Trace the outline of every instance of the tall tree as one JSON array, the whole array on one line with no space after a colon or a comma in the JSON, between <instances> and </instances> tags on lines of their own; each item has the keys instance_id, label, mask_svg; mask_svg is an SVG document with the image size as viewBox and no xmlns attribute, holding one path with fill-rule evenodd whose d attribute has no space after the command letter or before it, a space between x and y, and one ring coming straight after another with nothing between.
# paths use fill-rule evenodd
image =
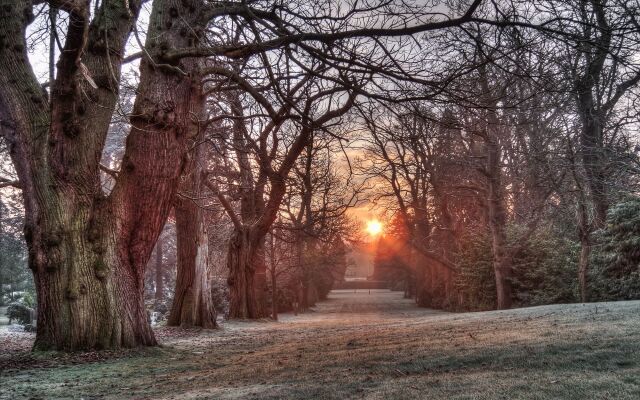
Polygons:
<instances>
[{"instance_id":1,"label":"tall tree","mask_svg":"<svg viewBox=\"0 0 640 400\"><path fill-rule=\"evenodd\" d=\"M365 175L379 182L376 198L387 202L386 207L391 211L400 215L396 222L404 224L412 254L410 265L417 280L416 291L416 301L423 306L435 306L451 294L451 271L454 267L450 254L442 254L442 246L434 245L436 220L436 216L433 210L435 195L434 183L437 182L434 167L436 160L433 149L438 142L438 126L435 114L426 110L418 104L414 104L394 110L395 115L389 119L379 118L375 109L362 110L371 136L371 142L367 148L367 157L361 167Z\"/></svg>"},{"instance_id":2,"label":"tall tree","mask_svg":"<svg viewBox=\"0 0 640 400\"><path fill-rule=\"evenodd\" d=\"M234 318L258 318L268 316L267 302L266 267L264 256L264 240L278 214L287 189L286 180L291 169L311 138L313 130L320 129L329 123L333 123L349 110L355 100L356 94L352 92L336 107L330 100L346 90L339 87L325 88L307 77L300 80L289 93L285 104L274 115L281 116L265 124L263 129L256 133L249 130L242 103L234 95L228 103L233 116L232 133L226 146L235 154L236 166L234 175L237 179L228 179L228 193L236 193L240 204L238 213L216 183L209 182L209 186L219 194L219 198L233 222L235 228L230 241L227 257L231 298L230 316ZM321 110L318 117L312 112L323 99L327 101L328 109ZM301 124L285 123L292 115L298 115ZM314 91L310 96L307 91Z\"/></svg>"},{"instance_id":3,"label":"tall tree","mask_svg":"<svg viewBox=\"0 0 640 400\"><path fill-rule=\"evenodd\" d=\"M584 174L576 174L576 178L585 182L576 182L578 192L577 226L581 247L578 274L582 301L587 301L587 278L592 245L592 231L604 227L608 209L615 187L610 181L615 172L610 147L615 141L616 107L629 91L640 83L640 68L633 60L635 53L633 46L639 39L639 26L635 9L625 1L584 0L568 3L567 10L579 23L570 29L577 39L577 47L568 52L569 56L561 60L561 66L566 72L571 83L571 89L580 123L578 154Z\"/></svg>"},{"instance_id":4,"label":"tall tree","mask_svg":"<svg viewBox=\"0 0 640 400\"><path fill-rule=\"evenodd\" d=\"M179 192L176 198L174 207L176 219L177 251L177 269L176 286L168 324L174 326L198 326L206 328L213 328L217 326L216 321L217 313L212 302L207 225L204 207L200 199L204 198L204 165L206 161L206 147L201 143L204 135L200 133L192 143L193 149L185 166Z\"/></svg>"},{"instance_id":5,"label":"tall tree","mask_svg":"<svg viewBox=\"0 0 640 400\"><path fill-rule=\"evenodd\" d=\"M193 98L199 96L198 83L190 74L192 64L188 61L163 67L157 63L168 46L187 47L197 42L196 28L200 23L202 5L199 1L176 2L160 0L153 3L139 83L125 155L114 188L108 195L102 192L100 181L100 157L116 102L125 45L135 23L141 3L134 0L126 2L105 0L100 4L92 20L88 2L51 2L51 6L69 14L69 22L49 99L37 81L27 57L26 28L33 18L31 1L2 1L0 15L5 22L0 29L3 38L0 50L0 116L3 134L9 145L10 153L21 183L26 213L25 236L29 250L29 265L33 272L38 298L38 325L35 347L39 349L61 349L70 350L156 344L144 307L142 286L145 266L172 204L190 129Z\"/></svg>"}]
</instances>

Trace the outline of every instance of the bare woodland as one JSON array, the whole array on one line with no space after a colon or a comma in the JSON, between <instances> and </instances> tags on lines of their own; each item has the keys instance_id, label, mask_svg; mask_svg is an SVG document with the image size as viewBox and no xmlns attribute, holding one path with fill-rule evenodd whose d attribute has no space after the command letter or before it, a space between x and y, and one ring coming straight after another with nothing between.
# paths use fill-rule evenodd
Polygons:
<instances>
[{"instance_id":1,"label":"bare woodland","mask_svg":"<svg viewBox=\"0 0 640 400\"><path fill-rule=\"evenodd\" d=\"M385 219L385 234L377 239L374 278L391 282L419 306L450 311L505 309L528 305L640 298L639 159L640 3L626 0L320 1L99 0L0 0L0 188L3 206L2 235L26 242L26 263L33 276L37 314L34 349L71 351L113 349L157 345L148 313L165 306L168 326L214 328L224 319L278 319L279 311L306 312L344 280L350 246L362 240L362 229L350 210L368 205Z\"/></svg>"}]
</instances>

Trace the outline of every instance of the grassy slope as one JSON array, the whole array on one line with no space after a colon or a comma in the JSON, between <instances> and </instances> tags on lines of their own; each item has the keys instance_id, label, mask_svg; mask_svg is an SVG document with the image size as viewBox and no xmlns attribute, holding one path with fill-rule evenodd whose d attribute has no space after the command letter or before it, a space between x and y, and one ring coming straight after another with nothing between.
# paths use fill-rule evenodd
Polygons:
<instances>
[{"instance_id":1,"label":"grassy slope","mask_svg":"<svg viewBox=\"0 0 640 400\"><path fill-rule=\"evenodd\" d=\"M351 398L384 399L396 398L475 399L640 399L640 302L603 303L584 305L561 305L495 312L449 314L414 308L410 301L400 299L400 293L333 294L333 299L319 306L317 312L295 317L286 315L283 322L227 323L222 331L194 332L188 337L169 339L162 348L137 353L130 357L80 365L70 365L0 373L0 398L210 398L217 399L250 398L342 399Z\"/></svg>"}]
</instances>

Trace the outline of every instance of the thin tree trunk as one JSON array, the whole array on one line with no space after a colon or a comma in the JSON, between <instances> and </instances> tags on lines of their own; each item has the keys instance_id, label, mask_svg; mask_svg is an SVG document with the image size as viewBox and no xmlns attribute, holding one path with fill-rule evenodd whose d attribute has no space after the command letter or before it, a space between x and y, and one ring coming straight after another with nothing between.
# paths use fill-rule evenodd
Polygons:
<instances>
[{"instance_id":1,"label":"thin tree trunk","mask_svg":"<svg viewBox=\"0 0 640 400\"><path fill-rule=\"evenodd\" d=\"M309 279L304 257L304 243L303 234L299 229L296 239L296 257L298 268L298 276L300 289L298 302L299 306L299 311L306 311L309 307Z\"/></svg>"},{"instance_id":2,"label":"thin tree trunk","mask_svg":"<svg viewBox=\"0 0 640 400\"><path fill-rule=\"evenodd\" d=\"M160 304L164 297L164 286L163 278L164 280L163 267L163 242L160 236L156 245L156 252L155 275L155 294L154 292L155 305L156 309Z\"/></svg>"},{"instance_id":3,"label":"thin tree trunk","mask_svg":"<svg viewBox=\"0 0 640 400\"><path fill-rule=\"evenodd\" d=\"M272 266L271 273L272 300L272 317L274 321L278 321L278 307L277 300L278 302L277 289L277 278L275 268L276 267Z\"/></svg>"},{"instance_id":4,"label":"thin tree trunk","mask_svg":"<svg viewBox=\"0 0 640 400\"><path fill-rule=\"evenodd\" d=\"M487 132L488 136L487 144L487 159L488 195L487 202L489 218L489 225L491 234L493 259L497 296L497 309L507 309L511 307L512 301L512 292L511 281L513 272L512 267L512 258L508 249L505 230L506 226L506 213L501 184L500 153L500 145L496 136L493 132ZM488 130L500 128L495 124L491 125Z\"/></svg>"},{"instance_id":5,"label":"thin tree trunk","mask_svg":"<svg viewBox=\"0 0 640 400\"><path fill-rule=\"evenodd\" d=\"M410 279L411 279L408 274L405 274L404 281L404 298L409 298L411 297L410 284Z\"/></svg>"},{"instance_id":6,"label":"thin tree trunk","mask_svg":"<svg viewBox=\"0 0 640 400\"><path fill-rule=\"evenodd\" d=\"M501 143L501 133L502 125L494 108L498 106L495 99L491 97L493 91L487 76L486 68L483 64L479 69L480 77L479 83L487 98L486 103L488 107L483 135L486 157L486 164L483 172L487 180L487 193L486 202L488 221L492 242L492 254L497 296L497 309L509 309L512 304L512 287L511 283L513 272L512 255L507 243L506 226L507 221L506 204L502 182L502 155L503 147Z\"/></svg>"},{"instance_id":7,"label":"thin tree trunk","mask_svg":"<svg viewBox=\"0 0 640 400\"><path fill-rule=\"evenodd\" d=\"M588 273L591 250L591 233L593 228L589 221L587 206L584 193L581 186L579 186L580 191L579 196L577 214L578 230L578 234L580 241L581 248L578 263L578 279L581 302L585 303L588 299Z\"/></svg>"},{"instance_id":8,"label":"thin tree trunk","mask_svg":"<svg viewBox=\"0 0 640 400\"><path fill-rule=\"evenodd\" d=\"M269 269L271 282L271 292L272 314L272 319L276 321L278 320L278 306L277 302L278 298L277 293L277 260L275 242L275 236L272 232L269 236L269 246L270 264L271 268Z\"/></svg>"},{"instance_id":9,"label":"thin tree trunk","mask_svg":"<svg viewBox=\"0 0 640 400\"><path fill-rule=\"evenodd\" d=\"M603 147L603 132L601 120L599 113L594 107L591 88L583 89L588 94L580 93L578 102L582 123L582 128L580 137L580 141L582 161L586 177L586 182L589 188L590 199L593 204L594 214L594 227L599 228L604 227L607 213L609 206L608 201L605 169L606 165Z\"/></svg>"},{"instance_id":10,"label":"thin tree trunk","mask_svg":"<svg viewBox=\"0 0 640 400\"><path fill-rule=\"evenodd\" d=\"M599 96L601 92L607 92L603 89L606 81L602 79L603 72L612 47L613 34L608 21L606 9L606 2L592 0L591 4L594 20L589 22L594 24L593 29L589 29L589 37L593 32L593 37L585 38L583 46L580 51L585 52L584 58L585 62L576 64L579 70L574 70L574 85L576 93L576 105L581 119L582 127L580 134L580 151L590 197L594 211L594 228L601 228L605 226L606 214L609 206L607 193L606 170L606 159L604 151L604 125L607 106L602 104L602 100Z\"/></svg>"},{"instance_id":11,"label":"thin tree trunk","mask_svg":"<svg viewBox=\"0 0 640 400\"><path fill-rule=\"evenodd\" d=\"M442 258L446 261L452 260L455 252L456 242L456 238L454 232L454 225L453 218L449 209L449 195L445 193L442 189L443 184L436 180L438 184L434 184L433 193L434 199L437 209L437 213L440 224L438 235L440 249L441 247ZM451 269L444 266L440 266L440 273L444 286L445 306L450 305L448 300L452 298L453 284L452 286L453 274Z\"/></svg>"},{"instance_id":12,"label":"thin tree trunk","mask_svg":"<svg viewBox=\"0 0 640 400\"><path fill-rule=\"evenodd\" d=\"M416 285L415 296L416 304L423 307L427 307L431 305L432 295L432 290L431 290L433 278L431 267L420 255L418 251L412 250L412 253L418 253L413 255L412 259L415 264L414 268L416 279Z\"/></svg>"},{"instance_id":13,"label":"thin tree trunk","mask_svg":"<svg viewBox=\"0 0 640 400\"><path fill-rule=\"evenodd\" d=\"M581 244L579 263L579 268L578 277L580 289L580 294L581 302L585 303L588 299L588 275L589 259L591 251L591 244L588 238L581 238L580 244Z\"/></svg>"},{"instance_id":14,"label":"thin tree trunk","mask_svg":"<svg viewBox=\"0 0 640 400\"><path fill-rule=\"evenodd\" d=\"M0 254L0 306L4 306L4 295L3 284L4 286L3 277L3 272L2 272L4 265L3 266L4 262L2 259L2 257Z\"/></svg>"}]
</instances>

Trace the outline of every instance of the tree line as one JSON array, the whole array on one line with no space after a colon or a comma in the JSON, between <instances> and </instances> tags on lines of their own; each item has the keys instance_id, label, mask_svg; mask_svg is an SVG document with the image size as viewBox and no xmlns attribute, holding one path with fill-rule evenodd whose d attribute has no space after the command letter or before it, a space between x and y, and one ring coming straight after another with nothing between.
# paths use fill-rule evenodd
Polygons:
<instances>
[{"instance_id":1,"label":"tree line","mask_svg":"<svg viewBox=\"0 0 640 400\"><path fill-rule=\"evenodd\" d=\"M159 1L1 1L0 43L0 130L16 176L2 177L2 186L21 190L24 210L24 235L37 298L38 318L35 348L73 350L156 344L145 306L145 287L163 290L161 233L169 220L175 231L176 273L168 322L173 325L216 327L212 256L225 261L230 318L261 318L277 314L277 276L291 294L288 306L303 310L325 294L346 266L346 243L358 234L346 211L366 197L388 209L399 243L390 243L421 305L468 307L477 301L464 287L480 282L463 272L480 265L473 252L489 258L498 309L513 305L517 262L537 240L562 238L575 225L580 248L577 273L583 299L587 299L588 275L596 233L605 228L608 211L626 195L637 196L637 151L634 147L638 36L637 5L622 1L454 2L431 7L417 2L319 2L164 0ZM48 49L48 77L38 79L30 49ZM152 255L156 255L156 280L145 276ZM487 253L475 248L489 244Z\"/></svg>"}]
</instances>

